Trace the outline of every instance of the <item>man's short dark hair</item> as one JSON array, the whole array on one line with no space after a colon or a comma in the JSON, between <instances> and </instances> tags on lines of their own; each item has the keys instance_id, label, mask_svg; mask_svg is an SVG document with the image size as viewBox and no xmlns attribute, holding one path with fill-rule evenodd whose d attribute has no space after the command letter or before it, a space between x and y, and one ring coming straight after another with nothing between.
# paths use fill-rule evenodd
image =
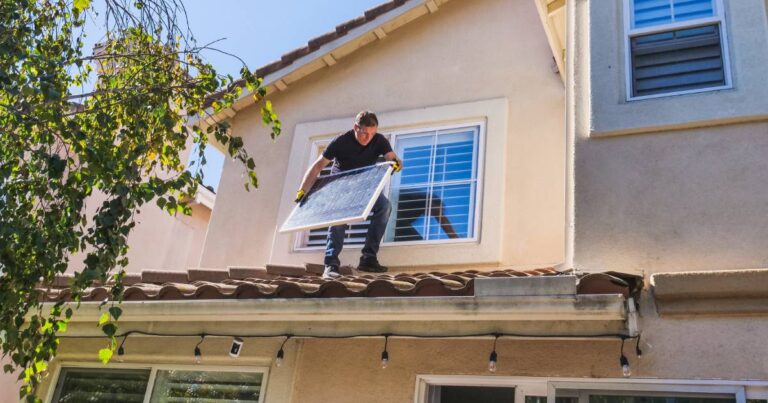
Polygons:
<instances>
[{"instance_id":1,"label":"man's short dark hair","mask_svg":"<svg viewBox=\"0 0 768 403\"><path fill-rule=\"evenodd\" d=\"M355 119L355 125L360 126L371 127L378 126L379 123L377 117L373 111L365 110L358 113Z\"/></svg>"}]
</instances>

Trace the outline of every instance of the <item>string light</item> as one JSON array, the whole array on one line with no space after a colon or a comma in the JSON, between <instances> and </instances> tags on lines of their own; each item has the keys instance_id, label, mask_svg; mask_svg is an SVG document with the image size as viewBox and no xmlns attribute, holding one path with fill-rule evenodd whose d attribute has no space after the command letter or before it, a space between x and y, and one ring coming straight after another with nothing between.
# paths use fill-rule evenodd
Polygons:
<instances>
[{"instance_id":1,"label":"string light","mask_svg":"<svg viewBox=\"0 0 768 403\"><path fill-rule=\"evenodd\" d=\"M124 345L126 340L127 340L128 335L126 334L123 338L123 339L120 345L117 350L118 360L118 362L123 362L124 358L123 357L125 353Z\"/></svg>"},{"instance_id":2,"label":"string light","mask_svg":"<svg viewBox=\"0 0 768 403\"><path fill-rule=\"evenodd\" d=\"M388 339L389 335L385 335L385 342L384 349L381 355L381 367L382 369L386 369L388 365L389 357L389 355L387 349Z\"/></svg>"},{"instance_id":3,"label":"string light","mask_svg":"<svg viewBox=\"0 0 768 403\"><path fill-rule=\"evenodd\" d=\"M627 358L624 354L624 346L625 338L622 338L621 347L620 362L620 366L622 370L622 373L625 378L627 378L631 376L631 371L628 359Z\"/></svg>"},{"instance_id":4,"label":"string light","mask_svg":"<svg viewBox=\"0 0 768 403\"><path fill-rule=\"evenodd\" d=\"M488 370L492 373L495 373L497 369L498 356L496 350L496 346L498 339L501 335L496 334L494 340L493 349L490 355L489 360Z\"/></svg>"},{"instance_id":5,"label":"string light","mask_svg":"<svg viewBox=\"0 0 768 403\"><path fill-rule=\"evenodd\" d=\"M291 336L287 335L285 339L281 345L276 355L275 364L278 368L282 365L284 357L284 352L283 348L286 343Z\"/></svg>"},{"instance_id":6,"label":"string light","mask_svg":"<svg viewBox=\"0 0 768 403\"><path fill-rule=\"evenodd\" d=\"M205 334L200 335L201 339L197 344L194 349L194 355L196 364L200 364L202 360L202 356L201 351L199 346L203 343L205 336Z\"/></svg>"}]
</instances>

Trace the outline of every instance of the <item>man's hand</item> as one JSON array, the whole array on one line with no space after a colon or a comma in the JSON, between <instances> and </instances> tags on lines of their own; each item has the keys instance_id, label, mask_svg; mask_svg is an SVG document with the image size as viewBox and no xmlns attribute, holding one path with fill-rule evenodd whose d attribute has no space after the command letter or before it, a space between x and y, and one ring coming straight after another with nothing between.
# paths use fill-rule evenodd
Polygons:
<instances>
[{"instance_id":1,"label":"man's hand","mask_svg":"<svg viewBox=\"0 0 768 403\"><path fill-rule=\"evenodd\" d=\"M402 161L395 159L392 166L393 168L392 174L399 172L402 170Z\"/></svg>"},{"instance_id":2,"label":"man's hand","mask_svg":"<svg viewBox=\"0 0 768 403\"><path fill-rule=\"evenodd\" d=\"M306 194L304 190L303 189L299 189L296 194L295 202L297 203L301 203L306 197Z\"/></svg>"}]
</instances>

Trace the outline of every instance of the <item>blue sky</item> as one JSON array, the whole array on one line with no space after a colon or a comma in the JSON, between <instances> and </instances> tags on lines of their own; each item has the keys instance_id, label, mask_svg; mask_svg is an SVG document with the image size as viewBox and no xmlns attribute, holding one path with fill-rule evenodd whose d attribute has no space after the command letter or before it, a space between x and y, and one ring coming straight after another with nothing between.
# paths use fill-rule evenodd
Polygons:
<instances>
[{"instance_id":1,"label":"blue sky","mask_svg":"<svg viewBox=\"0 0 768 403\"><path fill-rule=\"evenodd\" d=\"M226 38L216 43L216 47L226 52L235 54L244 60L251 70L278 59L285 53L303 45L310 39L334 29L336 25L360 15L366 10L387 0L282 0L278 1L256 0L222 0L218 1L200 0L188 0L184 2L187 12L190 26L199 44L205 44L219 39ZM241 66L239 61L229 56L214 52L209 52L204 55L220 72L231 74L236 77ZM208 148L213 151L207 154L208 163L204 172L206 185L210 185L217 189L224 156Z\"/></svg>"},{"instance_id":2,"label":"blue sky","mask_svg":"<svg viewBox=\"0 0 768 403\"><path fill-rule=\"evenodd\" d=\"M252 71L279 58L284 54L305 44L308 40L332 30L339 24L362 14L366 10L388 0L244 0L182 0L186 9L189 25L199 45L203 45L218 40L213 46L225 52L233 54L244 60ZM209 51L202 54L220 73L238 76L242 65L238 59L221 53ZM205 183L217 189L224 157L209 146L205 171ZM85 49L89 50L97 42L101 40L103 31L98 24L102 21L97 21L95 26L92 22L86 29ZM93 0L94 7L98 10L104 10L103 1Z\"/></svg>"}]
</instances>

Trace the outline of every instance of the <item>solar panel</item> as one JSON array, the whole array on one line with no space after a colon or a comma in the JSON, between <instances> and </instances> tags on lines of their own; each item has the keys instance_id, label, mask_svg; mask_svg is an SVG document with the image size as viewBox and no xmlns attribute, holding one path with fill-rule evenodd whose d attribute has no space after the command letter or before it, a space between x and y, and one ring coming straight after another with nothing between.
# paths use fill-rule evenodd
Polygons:
<instances>
[{"instance_id":1,"label":"solar panel","mask_svg":"<svg viewBox=\"0 0 768 403\"><path fill-rule=\"evenodd\" d=\"M279 232L291 232L325 227L361 221L367 218L376 200L389 180L392 167L391 161L338 173L319 178L307 194L305 200L294 208L289 217L281 227Z\"/></svg>"}]
</instances>

